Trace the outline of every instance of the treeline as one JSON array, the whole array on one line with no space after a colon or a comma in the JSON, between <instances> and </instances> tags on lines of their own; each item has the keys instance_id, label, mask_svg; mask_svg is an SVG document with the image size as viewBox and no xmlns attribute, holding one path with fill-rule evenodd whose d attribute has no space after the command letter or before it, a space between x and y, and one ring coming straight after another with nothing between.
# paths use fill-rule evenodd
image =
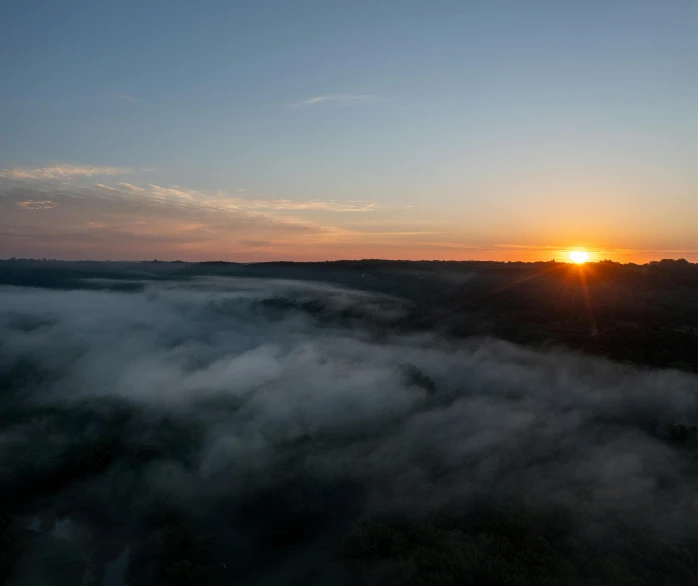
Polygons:
<instances>
[{"instance_id":1,"label":"treeline","mask_svg":"<svg viewBox=\"0 0 698 586\"><path fill-rule=\"evenodd\" d=\"M323 282L393 297L405 305L398 319L391 314L379 322L390 332L433 331L457 337L490 336L536 347L563 346L616 360L640 365L698 371L698 265L683 260L663 260L640 265L603 261L580 266L559 262L401 261L369 260L305 263L287 262L238 264L219 261L200 263L162 262L113 263L18 260L0 262L0 284L65 289L113 289L123 291L141 291L145 280L183 280L208 276L285 279ZM342 325L361 325L361 316L336 315L321 302L307 303L268 299L268 306L307 313L327 323L340 318ZM375 323L363 320L373 328Z\"/></svg>"}]
</instances>

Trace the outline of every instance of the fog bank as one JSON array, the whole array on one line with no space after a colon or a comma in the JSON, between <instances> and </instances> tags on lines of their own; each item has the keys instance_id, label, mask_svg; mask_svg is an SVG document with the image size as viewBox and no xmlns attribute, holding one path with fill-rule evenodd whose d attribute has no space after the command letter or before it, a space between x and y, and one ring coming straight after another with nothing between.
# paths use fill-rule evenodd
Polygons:
<instances>
[{"instance_id":1,"label":"fog bank","mask_svg":"<svg viewBox=\"0 0 698 586\"><path fill-rule=\"evenodd\" d=\"M630 520L667 537L698 538L698 508L693 460L665 438L668 426L696 422L698 378L673 371L644 371L559 350L541 353L494 340L450 341L428 335L404 336L390 331L391 318L402 314L399 301L319 284L247 279L205 279L185 282L143 282L142 291L51 291L10 287L0 290L0 493L12 530L39 521L29 540L48 535L69 520L60 545L78 559L76 572L86 584L118 583L111 561L127 567L123 579L135 584L154 583L181 561L219 569L219 563L309 542L293 559L324 567L313 583L334 582L337 562L314 543L321 537L331 552L340 549L341 537L361 518L402 513L418 519L454 502L519 500L531 508L557 506L584 512L586 523L573 529L578 539L604 540L615 531L610 519ZM293 569L272 559L266 575L249 583L292 583ZM321 303L326 320L316 321L302 308ZM211 572L206 580L233 580ZM13 569L15 584L28 579ZM71 577L45 583L70 584Z\"/></svg>"}]
</instances>

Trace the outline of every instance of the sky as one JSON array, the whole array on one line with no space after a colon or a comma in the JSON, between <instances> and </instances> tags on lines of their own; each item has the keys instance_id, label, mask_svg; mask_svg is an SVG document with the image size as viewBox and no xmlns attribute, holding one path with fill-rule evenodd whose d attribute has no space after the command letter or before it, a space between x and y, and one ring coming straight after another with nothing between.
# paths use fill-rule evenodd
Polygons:
<instances>
[{"instance_id":1,"label":"sky","mask_svg":"<svg viewBox=\"0 0 698 586\"><path fill-rule=\"evenodd\" d=\"M315 260L360 258L538 260L561 259L571 248L586 248L593 258L640 262L662 258L698 259L698 7L696 0L551 0L431 1L391 0L82 1L4 0L0 28L0 257L136 260Z\"/></svg>"}]
</instances>

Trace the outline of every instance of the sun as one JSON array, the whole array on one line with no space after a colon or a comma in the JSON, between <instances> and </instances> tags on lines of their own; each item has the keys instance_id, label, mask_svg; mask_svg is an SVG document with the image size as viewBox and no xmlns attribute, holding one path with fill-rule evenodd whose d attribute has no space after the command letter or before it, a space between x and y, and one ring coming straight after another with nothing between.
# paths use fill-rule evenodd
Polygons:
<instances>
[{"instance_id":1,"label":"sun","mask_svg":"<svg viewBox=\"0 0 698 586\"><path fill-rule=\"evenodd\" d=\"M586 262L589 258L589 254L584 251L570 251L568 255L571 261L577 264L582 264Z\"/></svg>"}]
</instances>

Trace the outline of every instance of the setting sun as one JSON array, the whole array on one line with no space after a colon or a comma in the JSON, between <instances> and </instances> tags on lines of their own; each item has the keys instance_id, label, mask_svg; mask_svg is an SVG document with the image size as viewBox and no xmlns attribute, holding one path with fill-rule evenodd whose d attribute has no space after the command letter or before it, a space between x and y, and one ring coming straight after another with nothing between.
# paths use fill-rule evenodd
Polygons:
<instances>
[{"instance_id":1,"label":"setting sun","mask_svg":"<svg viewBox=\"0 0 698 586\"><path fill-rule=\"evenodd\" d=\"M577 264L582 264L586 262L589 258L589 254L584 251L569 251L569 257L571 261Z\"/></svg>"}]
</instances>

